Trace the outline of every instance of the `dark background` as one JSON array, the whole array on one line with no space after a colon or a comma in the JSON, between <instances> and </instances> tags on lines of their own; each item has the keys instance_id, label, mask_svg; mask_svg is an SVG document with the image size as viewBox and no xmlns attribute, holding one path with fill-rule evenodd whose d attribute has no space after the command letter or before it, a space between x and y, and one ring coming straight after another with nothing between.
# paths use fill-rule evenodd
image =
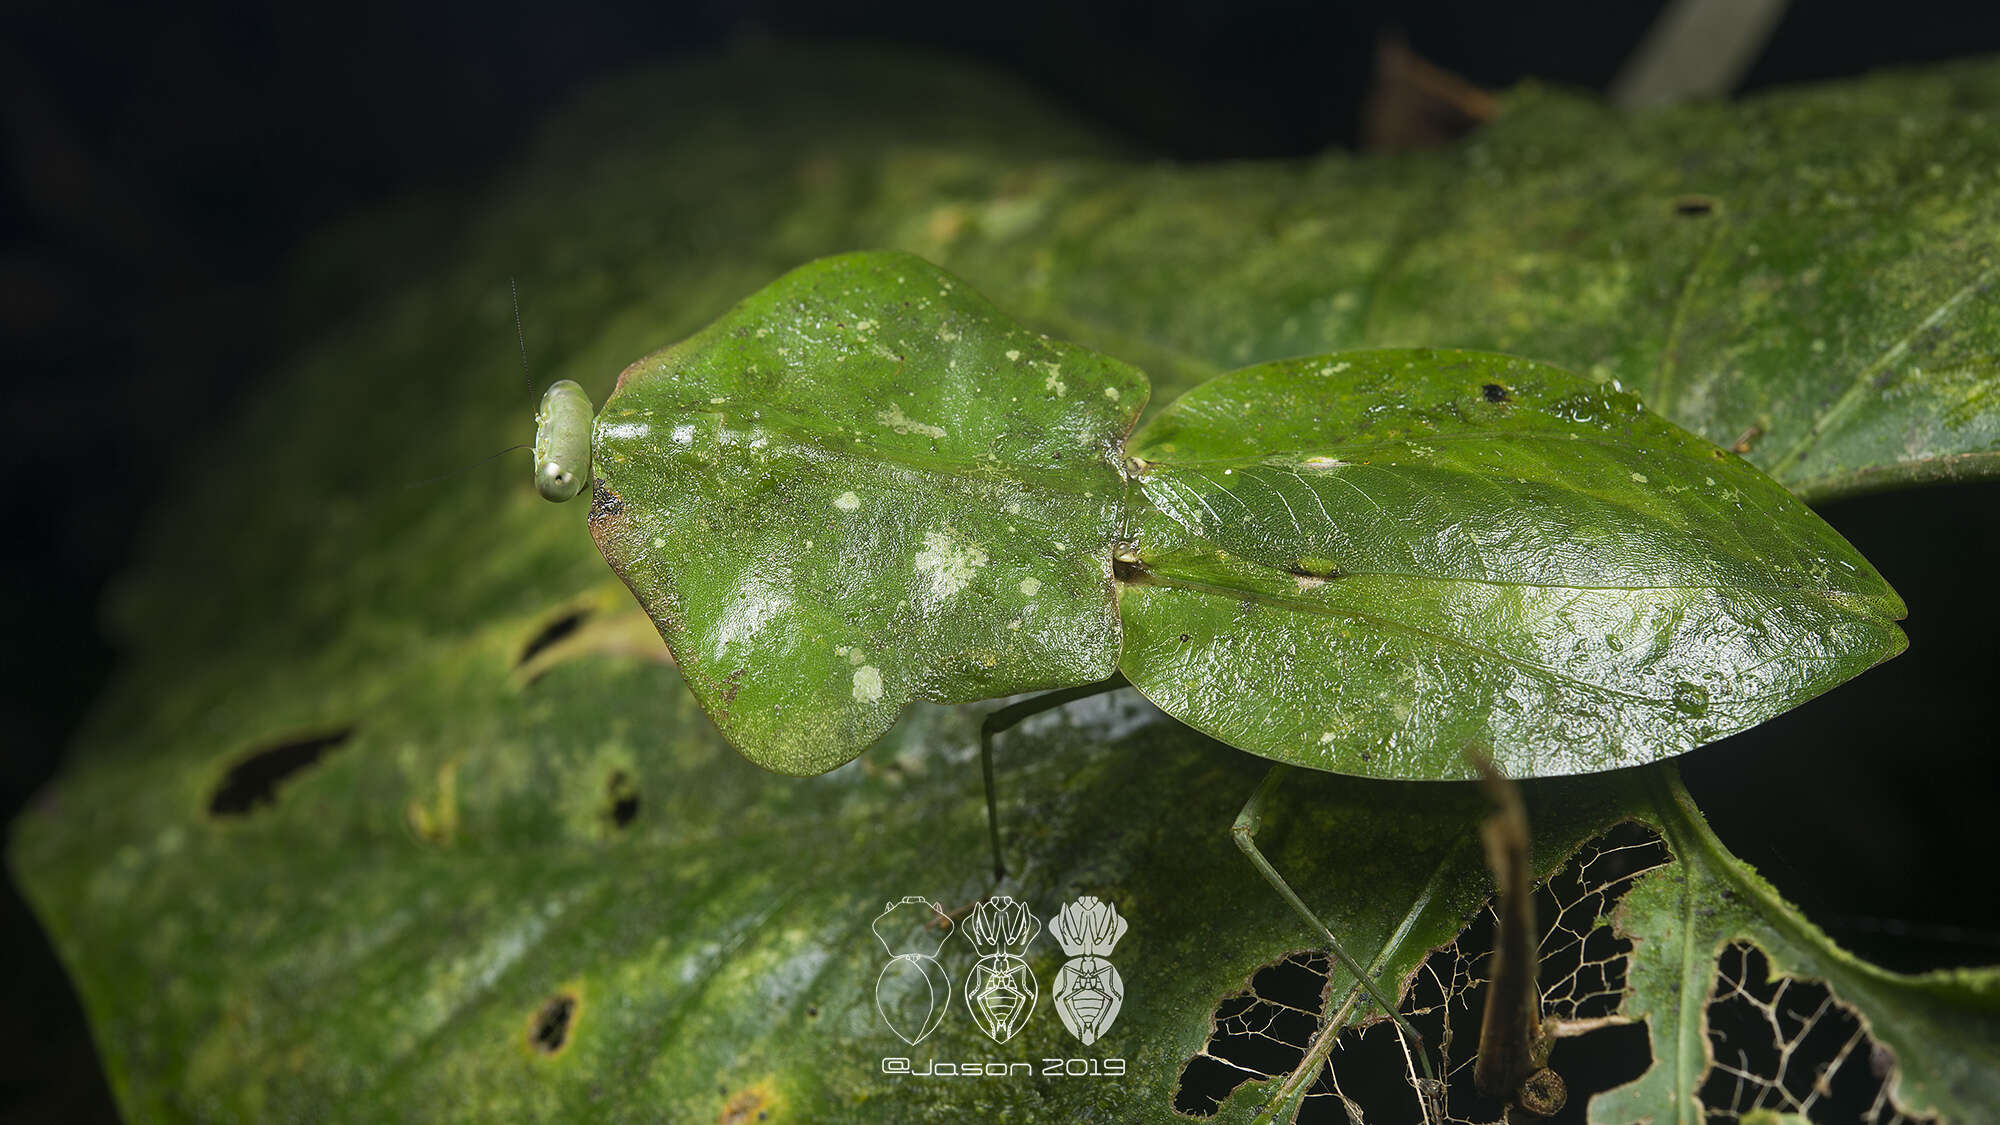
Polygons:
<instances>
[{"instance_id":1,"label":"dark background","mask_svg":"<svg viewBox=\"0 0 2000 1125\"><path fill-rule=\"evenodd\" d=\"M1492 90L1531 76L1602 91L1663 6L1659 2L1433 3L1087 2L825 4L814 0L717 0L683 5L346 2L115 4L16 0L0 21L0 341L8 378L3 470L6 665L0 683L0 815L8 819L56 769L65 744L117 659L95 622L103 585L127 563L138 516L153 498L161 463L186 451L291 344L273 289L295 244L326 221L405 193L469 190L506 161L537 115L600 76L710 50L742 37L856 36L944 47L1009 69L1143 147L1180 160L1297 155L1358 142L1379 41L1398 33L1419 56ZM1989 876L1964 877L1989 851L2000 627L2000 485L1979 485L1844 502L1824 511L1893 581L1912 606L1910 653L1806 708L1687 759L1686 779L1726 840L1845 944L1899 969L2000 961L2000 910ZM0 1119L84 1121L114 1119L79 1010L41 933L9 882L0 903L0 955L14 1018L0 1024ZM1924 0L1892 4L1809 0L1792 5L1738 89L1859 74L1873 68L2000 51L2000 17L1991 6Z\"/></svg>"}]
</instances>

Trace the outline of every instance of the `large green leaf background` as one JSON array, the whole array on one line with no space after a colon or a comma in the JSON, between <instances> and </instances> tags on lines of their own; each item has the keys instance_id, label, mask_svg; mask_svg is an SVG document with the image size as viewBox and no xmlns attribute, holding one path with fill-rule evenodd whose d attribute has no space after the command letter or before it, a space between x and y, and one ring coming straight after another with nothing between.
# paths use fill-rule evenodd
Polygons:
<instances>
[{"instance_id":1,"label":"large green leaf background","mask_svg":"<svg viewBox=\"0 0 2000 1125\"><path fill-rule=\"evenodd\" d=\"M960 273L1013 316L1148 369L1160 403L1217 370L1292 354L1385 343L1506 349L1625 383L1683 425L1747 454L1804 497L2000 471L1993 247L2000 229L2000 67L1971 66L1627 119L1559 95L1522 91L1496 126L1443 155L1193 168L1137 163L990 77L920 60L817 52L746 56L610 84L556 118L481 206L460 213L420 202L328 235L293 281L302 319L320 326L273 386L181 467L135 572L106 609L130 659L82 734L69 770L17 823L9 858L77 982L122 1107L134 1119L1133 1120L1167 1120L1182 1066L1204 1046L1217 1000L1309 938L1227 844L1225 830L1261 765L1118 695L1028 723L1002 747L1003 812L1018 870L1006 889L1044 915L1081 892L1112 899L1133 927L1116 952L1127 1005L1110 1037L1079 1051L1046 1011L1003 1050L952 1017L915 1058L1125 1057L1128 1077L965 1081L894 1079L879 1059L907 1052L875 1019L872 989L885 956L866 927L884 902L916 893L959 906L987 892L974 708L919 707L859 762L805 781L762 773L724 745L591 545L582 510L540 503L522 466L404 487L524 437L533 405L514 377L505 277L521 276L528 342L544 377L573 376L600 398L629 361L688 334L789 267L836 249L900 246ZM1757 941L1775 968L1828 979L1887 1050L1897 1104L1962 1121L2000 1099L2000 1018L1991 974L1897 978L1848 960L1715 845L1664 773L1527 784L1541 872L1609 825L1634 817L1658 827L1680 862L1642 878L1614 921L1635 940L1628 1016L1647 1019L1654 1068L1591 1106L1594 1120L1690 1120L1706 1057L1698 1019L1716 955L1737 940ZM1400 976L1457 933L1488 888L1472 838L1480 804L1463 787L1309 776L1283 790L1264 837L1277 862L1361 951L1408 927L1382 969ZM234 765L272 747L337 732L347 737L246 811L210 811ZM1224 1101L1216 1120L1246 1121L1278 1087L1254 1082ZM1046 988L1059 959L1045 938L1030 957Z\"/></svg>"}]
</instances>

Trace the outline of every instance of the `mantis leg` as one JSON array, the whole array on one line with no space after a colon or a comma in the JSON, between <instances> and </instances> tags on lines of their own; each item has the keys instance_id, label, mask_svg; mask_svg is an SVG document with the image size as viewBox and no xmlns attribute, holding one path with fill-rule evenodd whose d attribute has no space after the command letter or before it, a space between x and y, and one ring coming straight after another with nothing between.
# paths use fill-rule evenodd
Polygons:
<instances>
[{"instance_id":1,"label":"mantis leg","mask_svg":"<svg viewBox=\"0 0 2000 1125\"><path fill-rule=\"evenodd\" d=\"M1366 969L1346 950L1328 927L1320 921L1256 846L1255 837L1262 824L1264 803L1289 767L1275 764L1267 773L1242 809L1231 828L1231 834L1238 847L1265 879L1327 945L1334 959L1353 976L1372 999L1394 1021L1406 1044L1414 1043L1414 1054L1422 1070L1426 1088L1435 1086L1435 1078L1422 1038L1401 1013L1396 1003L1383 992Z\"/></svg>"},{"instance_id":2,"label":"mantis leg","mask_svg":"<svg viewBox=\"0 0 2000 1125\"><path fill-rule=\"evenodd\" d=\"M981 762L996 883L1005 877L1006 869L1002 855L992 754L995 736L1038 714L1061 707L1078 700L1110 692L1129 685L1123 674L1115 674L1109 678L1096 683L1042 693L995 710L984 718L981 728Z\"/></svg>"}]
</instances>

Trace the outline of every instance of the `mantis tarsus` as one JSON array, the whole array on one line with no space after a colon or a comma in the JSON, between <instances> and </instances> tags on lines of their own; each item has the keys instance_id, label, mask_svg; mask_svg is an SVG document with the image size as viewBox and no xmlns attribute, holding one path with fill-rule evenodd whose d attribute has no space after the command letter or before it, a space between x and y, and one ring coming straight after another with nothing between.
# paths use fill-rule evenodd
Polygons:
<instances>
[{"instance_id":1,"label":"mantis tarsus","mask_svg":"<svg viewBox=\"0 0 2000 1125\"><path fill-rule=\"evenodd\" d=\"M1230 745L1278 761L1230 829L1246 856L1392 1017L1397 1008L1255 847L1265 799L1288 765L1362 776L1446 781L1475 775L1460 751L1483 746L1504 775L1527 778L1618 768L1667 758L1760 722L1900 651L1902 601L1839 534L1751 464L1651 414L1624 389L1515 356L1390 348L1276 361L1225 374L1185 393L1133 434L1150 389L1144 375L1117 360L1023 329L951 276L906 253L870 252L818 260L781 277L698 334L629 366L594 421L582 386L560 380L544 396L535 443L537 488L556 501L591 490L593 538L667 639L686 682L733 745L768 770L815 775L852 759L889 729L913 699L956 704L1044 691L988 715L980 746L996 878L1006 873L992 783L993 736L1031 714L1129 683L1169 714Z\"/></svg>"}]
</instances>

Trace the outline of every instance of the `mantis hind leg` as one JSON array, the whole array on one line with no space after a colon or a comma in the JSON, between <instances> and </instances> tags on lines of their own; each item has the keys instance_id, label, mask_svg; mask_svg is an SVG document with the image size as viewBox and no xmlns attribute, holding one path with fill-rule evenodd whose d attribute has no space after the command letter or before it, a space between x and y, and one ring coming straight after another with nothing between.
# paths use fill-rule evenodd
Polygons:
<instances>
[{"instance_id":1,"label":"mantis hind leg","mask_svg":"<svg viewBox=\"0 0 2000 1125\"><path fill-rule=\"evenodd\" d=\"M1082 699L1110 692L1129 685L1123 674L1115 674L1108 679L1091 684L1045 692L1008 705L990 713L982 720L980 739L981 764L996 884L1005 877L1007 870L1004 862L998 818L993 762L994 739L997 735L1036 715Z\"/></svg>"},{"instance_id":2,"label":"mantis hind leg","mask_svg":"<svg viewBox=\"0 0 2000 1125\"><path fill-rule=\"evenodd\" d=\"M1256 845L1255 837L1262 825L1265 802L1289 768L1283 765L1274 765L1266 774L1243 807L1229 831L1236 845L1264 878L1323 941L1336 961L1351 974L1374 1002L1392 1019L1422 1071L1420 1095L1427 1103L1437 1084L1422 1038L1401 1013L1397 1004L1381 989L1367 969L1348 952L1328 927L1320 921Z\"/></svg>"}]
</instances>

